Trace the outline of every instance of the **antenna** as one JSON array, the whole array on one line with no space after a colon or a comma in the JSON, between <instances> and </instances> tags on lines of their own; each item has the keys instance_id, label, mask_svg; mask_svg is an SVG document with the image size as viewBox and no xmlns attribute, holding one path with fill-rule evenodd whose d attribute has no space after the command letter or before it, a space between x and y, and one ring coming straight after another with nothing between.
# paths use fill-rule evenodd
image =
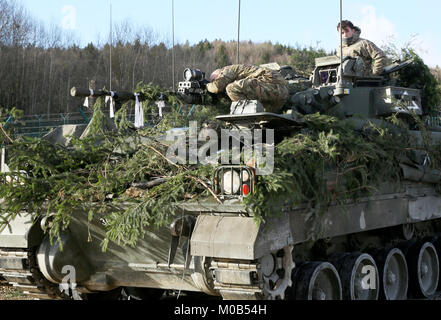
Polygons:
<instances>
[{"instance_id":1,"label":"antenna","mask_svg":"<svg viewBox=\"0 0 441 320\"><path fill-rule=\"evenodd\" d=\"M172 80L173 84L172 85L173 89L173 93L175 90L175 50L174 52L175 46L175 30L174 7L174 0L172 0Z\"/></svg>"},{"instance_id":2,"label":"antenna","mask_svg":"<svg viewBox=\"0 0 441 320\"><path fill-rule=\"evenodd\" d=\"M338 79L335 90L334 91L334 96L339 96L337 97L343 96L347 94L349 94L347 89L343 80L343 37L342 33L343 11L343 0L340 0L340 26L339 30L340 34L340 63L338 75Z\"/></svg>"},{"instance_id":3,"label":"antenna","mask_svg":"<svg viewBox=\"0 0 441 320\"><path fill-rule=\"evenodd\" d=\"M112 91L112 55L113 37L113 30L112 11L112 3L113 2L109 1L110 5L110 66L109 85L109 90Z\"/></svg>"},{"instance_id":4,"label":"antenna","mask_svg":"<svg viewBox=\"0 0 441 320\"><path fill-rule=\"evenodd\" d=\"M343 38L342 31L343 13L343 5L342 0L340 0L340 31L339 29L340 35L340 65L342 68L343 60Z\"/></svg>"},{"instance_id":5,"label":"antenna","mask_svg":"<svg viewBox=\"0 0 441 320\"><path fill-rule=\"evenodd\" d=\"M240 62L240 33L241 15L241 0L239 0L238 20L238 32L237 49L237 64L241 63Z\"/></svg>"}]
</instances>

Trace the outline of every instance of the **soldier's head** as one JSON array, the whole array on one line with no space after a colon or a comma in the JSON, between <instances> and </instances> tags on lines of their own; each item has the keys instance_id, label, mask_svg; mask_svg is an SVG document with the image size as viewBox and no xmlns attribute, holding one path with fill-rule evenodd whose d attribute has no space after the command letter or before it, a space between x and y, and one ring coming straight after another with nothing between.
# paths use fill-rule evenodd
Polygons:
<instances>
[{"instance_id":1,"label":"soldier's head","mask_svg":"<svg viewBox=\"0 0 441 320\"><path fill-rule=\"evenodd\" d=\"M216 70L211 74L210 78L210 82L212 82L216 80L220 75L222 73L222 69L218 69Z\"/></svg>"},{"instance_id":2,"label":"soldier's head","mask_svg":"<svg viewBox=\"0 0 441 320\"><path fill-rule=\"evenodd\" d=\"M354 34L356 32L356 28L351 21L345 20L343 20L340 27L340 23L338 24L337 29L338 32L341 32L344 38L351 38Z\"/></svg>"}]
</instances>

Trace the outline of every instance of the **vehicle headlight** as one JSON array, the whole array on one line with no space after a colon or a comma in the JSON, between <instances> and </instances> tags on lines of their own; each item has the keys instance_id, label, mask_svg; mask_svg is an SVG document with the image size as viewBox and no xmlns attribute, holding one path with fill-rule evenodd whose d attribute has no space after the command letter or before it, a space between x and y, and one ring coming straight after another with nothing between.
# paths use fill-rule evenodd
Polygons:
<instances>
[{"instance_id":1,"label":"vehicle headlight","mask_svg":"<svg viewBox=\"0 0 441 320\"><path fill-rule=\"evenodd\" d=\"M191 69L186 69L184 72L184 79L187 81L191 81L193 76L193 73Z\"/></svg>"},{"instance_id":2,"label":"vehicle headlight","mask_svg":"<svg viewBox=\"0 0 441 320\"><path fill-rule=\"evenodd\" d=\"M229 195L233 195L238 193L239 192L241 183L239 174L237 171L231 170L232 171L227 171L223 176L223 183L222 183L225 194Z\"/></svg>"},{"instance_id":3,"label":"vehicle headlight","mask_svg":"<svg viewBox=\"0 0 441 320\"><path fill-rule=\"evenodd\" d=\"M247 170L243 170L242 177L243 182L248 182L250 179L250 175Z\"/></svg>"}]
</instances>

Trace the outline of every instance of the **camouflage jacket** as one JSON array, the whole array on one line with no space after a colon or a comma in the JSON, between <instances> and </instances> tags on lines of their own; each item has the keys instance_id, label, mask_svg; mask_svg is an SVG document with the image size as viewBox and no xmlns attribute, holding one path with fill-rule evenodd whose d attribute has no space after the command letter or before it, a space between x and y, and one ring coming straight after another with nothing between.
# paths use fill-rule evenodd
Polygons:
<instances>
[{"instance_id":1,"label":"camouflage jacket","mask_svg":"<svg viewBox=\"0 0 441 320\"><path fill-rule=\"evenodd\" d=\"M356 31L351 41L347 44L343 44L343 57L349 56L354 58L361 57L363 60L367 69L367 74L380 75L384 70L387 64L387 58L384 52L380 49L372 42L368 40L360 38L361 33L361 29L356 26ZM340 51L337 53L340 54Z\"/></svg>"},{"instance_id":2,"label":"camouflage jacket","mask_svg":"<svg viewBox=\"0 0 441 320\"><path fill-rule=\"evenodd\" d=\"M277 72L268 69L252 66L239 64L235 65L227 66L223 68L219 77L211 83L207 85L207 90L212 93L216 94L218 93L225 92L227 86L232 83L239 80L248 79L257 79L264 82L275 84L279 84L286 85L286 82L282 75Z\"/></svg>"}]
</instances>

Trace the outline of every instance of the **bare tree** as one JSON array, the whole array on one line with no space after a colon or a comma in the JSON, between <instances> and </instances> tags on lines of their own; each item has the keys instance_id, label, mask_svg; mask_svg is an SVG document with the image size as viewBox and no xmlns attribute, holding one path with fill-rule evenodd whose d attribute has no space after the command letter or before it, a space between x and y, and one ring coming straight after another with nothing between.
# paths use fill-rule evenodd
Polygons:
<instances>
[{"instance_id":1,"label":"bare tree","mask_svg":"<svg viewBox=\"0 0 441 320\"><path fill-rule=\"evenodd\" d=\"M55 25L46 25L40 21L33 19L22 6L14 0L0 0L0 107L7 108L17 107L29 114L67 113L76 111L83 103L69 96L69 89L73 86L85 87L91 79L95 80L97 88L108 87L110 68L110 43L107 35L101 37L97 35L97 40L83 47L73 33L64 31ZM112 78L113 88L126 91L133 91L139 82L156 84L168 88L172 87L172 71L179 76L186 67L199 68L208 74L218 67L215 60L221 50L224 57L223 63L235 61L236 41L201 41L197 44L177 43L175 47L176 69L172 70L171 57L171 36L158 34L150 27L133 25L128 19L114 24L115 33L114 38L112 66L113 73ZM266 43L255 44L251 42L241 42L242 47L240 60L249 64L257 64L272 61L282 64L290 64L292 54L302 51L298 48L292 48Z\"/></svg>"}]
</instances>

